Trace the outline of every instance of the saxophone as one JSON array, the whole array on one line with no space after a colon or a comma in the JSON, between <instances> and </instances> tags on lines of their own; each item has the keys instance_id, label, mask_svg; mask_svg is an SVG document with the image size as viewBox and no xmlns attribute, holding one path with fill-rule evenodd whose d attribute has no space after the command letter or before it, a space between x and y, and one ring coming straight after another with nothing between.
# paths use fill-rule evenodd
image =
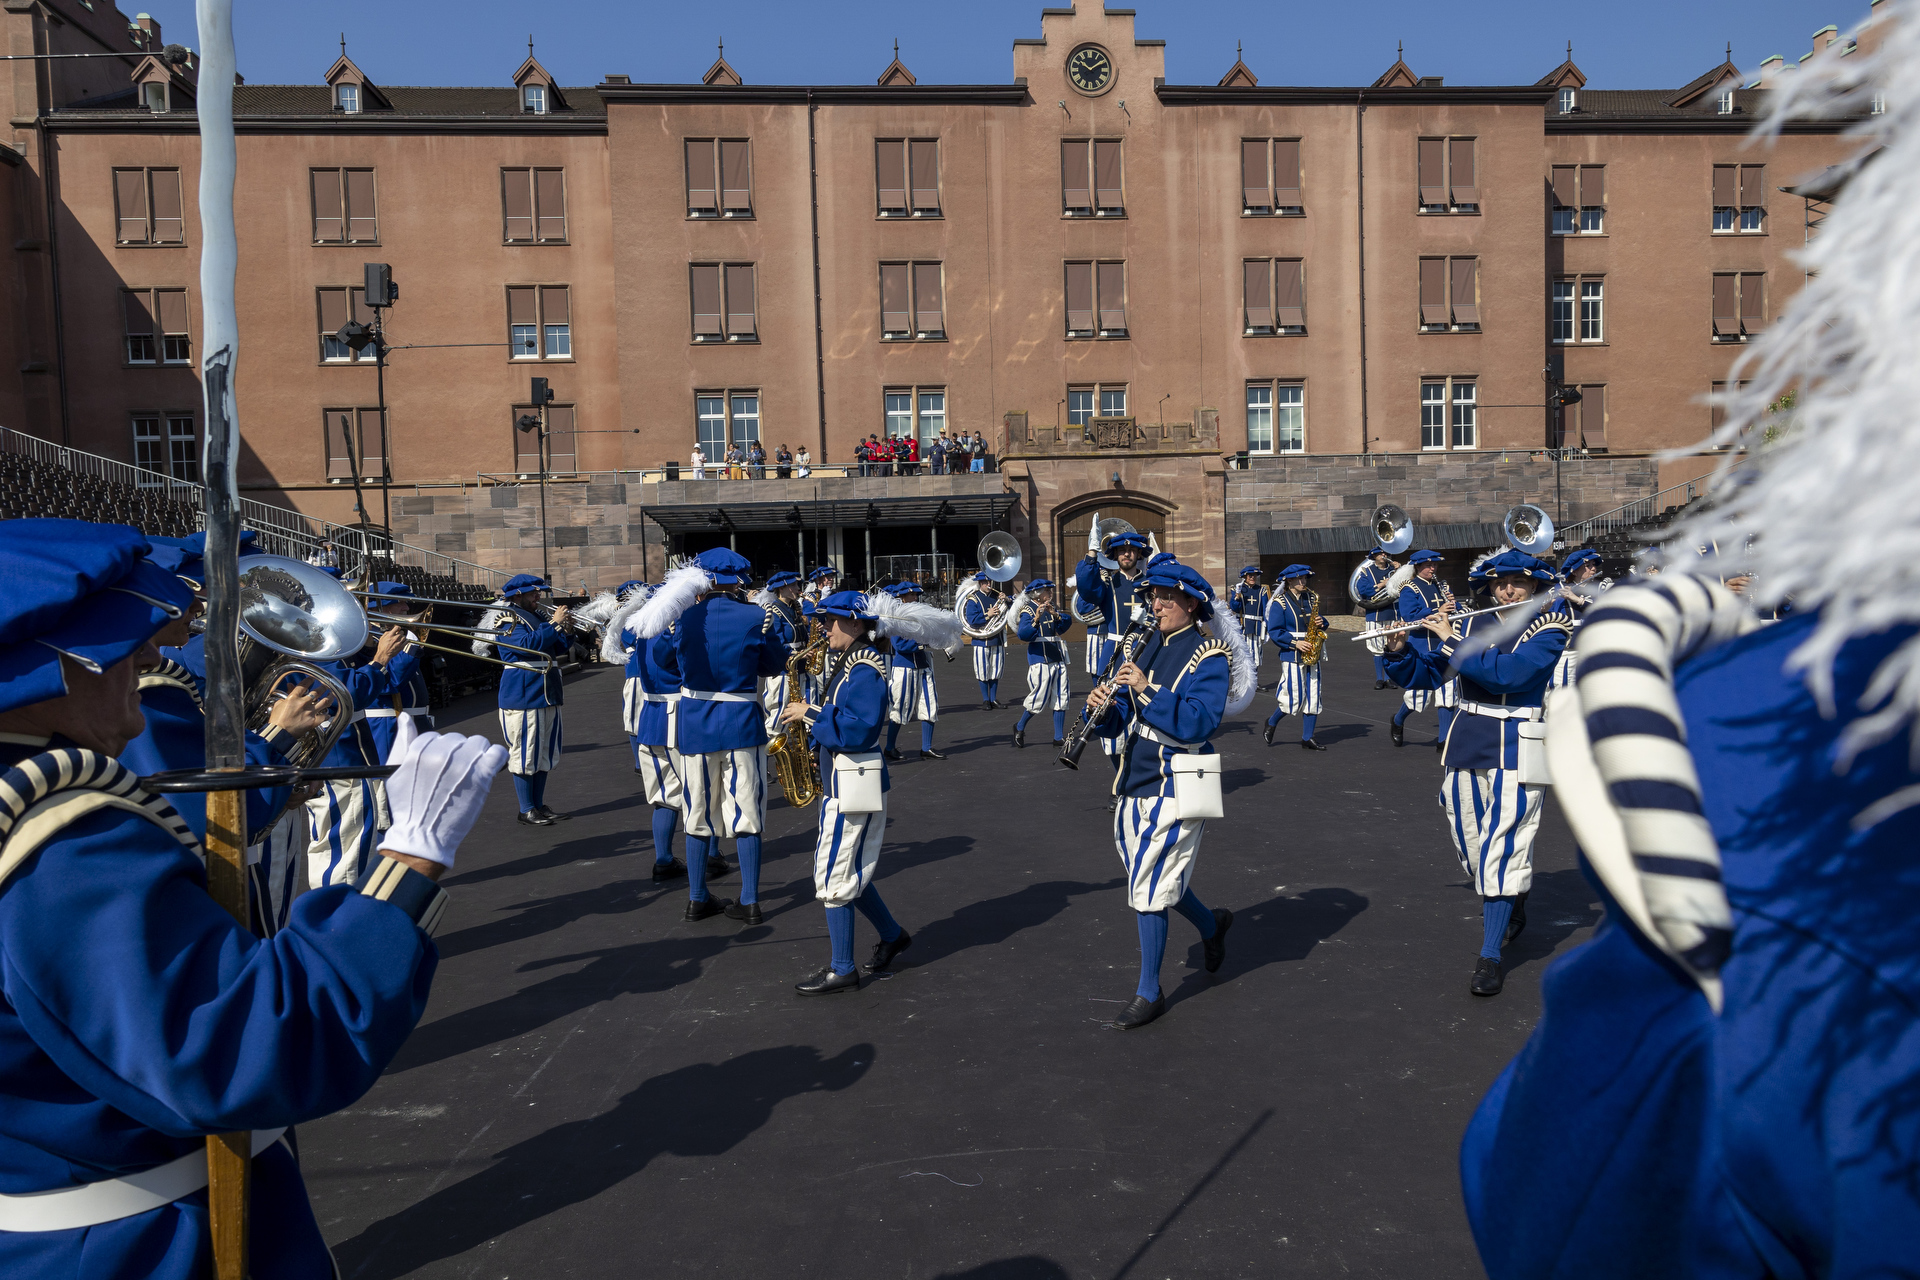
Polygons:
<instances>
[{"instance_id":1,"label":"saxophone","mask_svg":"<svg viewBox=\"0 0 1920 1280\"><path fill-rule=\"evenodd\" d=\"M1310 590L1306 592L1308 612L1308 623L1304 638L1312 647L1300 656L1299 662L1306 667L1316 667L1323 660L1326 643L1326 630L1318 610L1318 596Z\"/></svg>"},{"instance_id":2,"label":"saxophone","mask_svg":"<svg viewBox=\"0 0 1920 1280\"><path fill-rule=\"evenodd\" d=\"M778 781L790 805L797 810L809 807L820 798L822 790L814 757L808 746L808 730L804 721L797 720L783 727L768 747L768 755ZM828 640L823 636L794 652L786 664L787 687L791 692L801 687L802 674L815 662L824 659Z\"/></svg>"}]
</instances>

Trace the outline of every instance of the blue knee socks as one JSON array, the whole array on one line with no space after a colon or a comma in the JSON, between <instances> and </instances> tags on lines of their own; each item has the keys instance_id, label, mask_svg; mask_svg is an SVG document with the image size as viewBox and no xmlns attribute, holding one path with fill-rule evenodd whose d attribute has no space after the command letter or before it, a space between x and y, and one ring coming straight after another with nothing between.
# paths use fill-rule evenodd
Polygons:
<instances>
[{"instance_id":1,"label":"blue knee socks","mask_svg":"<svg viewBox=\"0 0 1920 1280\"><path fill-rule=\"evenodd\" d=\"M1066 711L1057 709L1053 714L1053 736L1055 740L1064 740L1066 724Z\"/></svg>"},{"instance_id":2,"label":"blue knee socks","mask_svg":"<svg viewBox=\"0 0 1920 1280\"><path fill-rule=\"evenodd\" d=\"M886 750L892 751L897 749L897 742L900 726L898 722L889 722L887 732L887 739Z\"/></svg>"},{"instance_id":3,"label":"blue knee socks","mask_svg":"<svg viewBox=\"0 0 1920 1280\"><path fill-rule=\"evenodd\" d=\"M853 904L875 928L882 940L890 942L897 938L904 930L891 915L889 910L874 884L870 882ZM851 938L849 938L849 958L851 955Z\"/></svg>"},{"instance_id":4,"label":"blue knee socks","mask_svg":"<svg viewBox=\"0 0 1920 1280\"><path fill-rule=\"evenodd\" d=\"M827 906L825 910L831 946L831 967L836 974L850 974L854 968L854 914L852 906Z\"/></svg>"},{"instance_id":5,"label":"blue knee socks","mask_svg":"<svg viewBox=\"0 0 1920 1280\"><path fill-rule=\"evenodd\" d=\"M1203 940L1212 938L1217 929L1217 921L1210 909L1205 906L1189 888L1175 905L1176 909L1199 930Z\"/></svg>"},{"instance_id":6,"label":"blue knee socks","mask_svg":"<svg viewBox=\"0 0 1920 1280\"><path fill-rule=\"evenodd\" d=\"M1158 1000L1161 996L1159 973L1168 938L1168 919L1165 910L1138 913L1138 925L1141 955L1141 972L1136 994L1149 1001Z\"/></svg>"},{"instance_id":7,"label":"blue knee socks","mask_svg":"<svg viewBox=\"0 0 1920 1280\"><path fill-rule=\"evenodd\" d=\"M1023 709L1022 713L1016 725L1016 732L1024 730L1035 714L1031 711Z\"/></svg>"},{"instance_id":8,"label":"blue knee socks","mask_svg":"<svg viewBox=\"0 0 1920 1280\"><path fill-rule=\"evenodd\" d=\"M672 842L678 823L678 811L670 807L660 806L652 810L652 829L656 865L666 865L672 861Z\"/></svg>"},{"instance_id":9,"label":"blue knee socks","mask_svg":"<svg viewBox=\"0 0 1920 1280\"><path fill-rule=\"evenodd\" d=\"M1281 710L1276 709L1266 722L1269 726L1276 725L1288 714Z\"/></svg>"},{"instance_id":10,"label":"blue knee socks","mask_svg":"<svg viewBox=\"0 0 1920 1280\"><path fill-rule=\"evenodd\" d=\"M1303 715L1302 722L1302 741L1307 741L1314 738L1317 725L1317 715Z\"/></svg>"},{"instance_id":11,"label":"blue knee socks","mask_svg":"<svg viewBox=\"0 0 1920 1280\"><path fill-rule=\"evenodd\" d=\"M1392 719L1392 723L1397 726L1404 726L1406 720L1411 713L1411 709L1403 702L1401 706L1394 713Z\"/></svg>"},{"instance_id":12,"label":"blue knee socks","mask_svg":"<svg viewBox=\"0 0 1920 1280\"><path fill-rule=\"evenodd\" d=\"M1512 917L1514 898L1501 897L1483 900L1483 914L1485 930L1480 956L1498 961L1501 957L1503 938Z\"/></svg>"},{"instance_id":13,"label":"blue knee socks","mask_svg":"<svg viewBox=\"0 0 1920 1280\"><path fill-rule=\"evenodd\" d=\"M742 904L756 903L761 861L761 835L755 834L737 836L736 850L741 878L741 894L739 900Z\"/></svg>"},{"instance_id":14,"label":"blue knee socks","mask_svg":"<svg viewBox=\"0 0 1920 1280\"><path fill-rule=\"evenodd\" d=\"M536 806L532 796L531 780L529 776L512 773L511 777L519 808L519 813L530 813Z\"/></svg>"},{"instance_id":15,"label":"blue knee socks","mask_svg":"<svg viewBox=\"0 0 1920 1280\"><path fill-rule=\"evenodd\" d=\"M979 681L978 683L981 694L982 701L993 701L993 688L991 682Z\"/></svg>"},{"instance_id":16,"label":"blue knee socks","mask_svg":"<svg viewBox=\"0 0 1920 1280\"><path fill-rule=\"evenodd\" d=\"M534 809L544 807L544 797L548 773L543 771L529 775L528 780Z\"/></svg>"},{"instance_id":17,"label":"blue knee socks","mask_svg":"<svg viewBox=\"0 0 1920 1280\"><path fill-rule=\"evenodd\" d=\"M1388 679L1383 656L1374 656L1373 661L1376 681L1385 681Z\"/></svg>"},{"instance_id":18,"label":"blue knee socks","mask_svg":"<svg viewBox=\"0 0 1920 1280\"><path fill-rule=\"evenodd\" d=\"M933 736L934 726L932 721L921 721L921 748L923 752L932 750L933 745Z\"/></svg>"},{"instance_id":19,"label":"blue knee socks","mask_svg":"<svg viewBox=\"0 0 1920 1280\"><path fill-rule=\"evenodd\" d=\"M689 833L685 840L686 862L689 874L689 897L691 901L703 902L708 899L707 882L707 858L713 847L713 838L697 838Z\"/></svg>"}]
</instances>

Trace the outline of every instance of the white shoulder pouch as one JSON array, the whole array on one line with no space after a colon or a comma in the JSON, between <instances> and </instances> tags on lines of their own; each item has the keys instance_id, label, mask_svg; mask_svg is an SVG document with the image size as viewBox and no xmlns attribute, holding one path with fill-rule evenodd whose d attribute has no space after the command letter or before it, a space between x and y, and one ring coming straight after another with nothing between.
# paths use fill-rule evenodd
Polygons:
<instances>
[{"instance_id":1,"label":"white shoulder pouch","mask_svg":"<svg viewBox=\"0 0 1920 1280\"><path fill-rule=\"evenodd\" d=\"M882 782L884 763L880 752L851 753L836 753L832 758L834 777L834 794L842 813L880 813L884 805Z\"/></svg>"},{"instance_id":2,"label":"white shoulder pouch","mask_svg":"<svg viewBox=\"0 0 1920 1280\"><path fill-rule=\"evenodd\" d=\"M1547 727L1544 721L1519 721L1518 726L1518 779L1522 786L1548 786L1552 784L1546 747Z\"/></svg>"},{"instance_id":3,"label":"white shoulder pouch","mask_svg":"<svg viewBox=\"0 0 1920 1280\"><path fill-rule=\"evenodd\" d=\"M1223 758L1217 754L1181 753L1170 757L1168 763L1173 775L1177 813L1181 821L1210 819L1224 817L1220 775Z\"/></svg>"}]
</instances>

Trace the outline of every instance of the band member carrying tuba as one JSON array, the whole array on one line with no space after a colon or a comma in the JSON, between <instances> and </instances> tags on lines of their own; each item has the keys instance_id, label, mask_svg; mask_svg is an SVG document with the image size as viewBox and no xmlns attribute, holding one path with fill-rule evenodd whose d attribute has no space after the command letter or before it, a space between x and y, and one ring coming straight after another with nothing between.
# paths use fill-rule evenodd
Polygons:
<instances>
[{"instance_id":1,"label":"band member carrying tuba","mask_svg":"<svg viewBox=\"0 0 1920 1280\"><path fill-rule=\"evenodd\" d=\"M970 635L974 676L979 686L983 710L998 710L997 691L1002 674L1006 648L1004 612L1009 602L1001 593L1001 584L984 571L973 575L973 587L965 595L961 603L962 618ZM994 626L996 612L1002 625Z\"/></svg>"}]
</instances>

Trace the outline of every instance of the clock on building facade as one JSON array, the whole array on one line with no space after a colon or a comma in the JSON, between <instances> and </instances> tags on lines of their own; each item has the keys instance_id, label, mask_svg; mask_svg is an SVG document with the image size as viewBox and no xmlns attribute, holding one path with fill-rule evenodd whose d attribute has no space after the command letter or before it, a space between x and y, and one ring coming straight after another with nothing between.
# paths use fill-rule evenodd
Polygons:
<instances>
[{"instance_id":1,"label":"clock on building facade","mask_svg":"<svg viewBox=\"0 0 1920 1280\"><path fill-rule=\"evenodd\" d=\"M1109 54L1097 45L1087 44L1078 47L1069 54L1066 65L1068 78L1075 89L1086 96L1098 96L1111 88L1114 80L1114 70Z\"/></svg>"}]
</instances>

